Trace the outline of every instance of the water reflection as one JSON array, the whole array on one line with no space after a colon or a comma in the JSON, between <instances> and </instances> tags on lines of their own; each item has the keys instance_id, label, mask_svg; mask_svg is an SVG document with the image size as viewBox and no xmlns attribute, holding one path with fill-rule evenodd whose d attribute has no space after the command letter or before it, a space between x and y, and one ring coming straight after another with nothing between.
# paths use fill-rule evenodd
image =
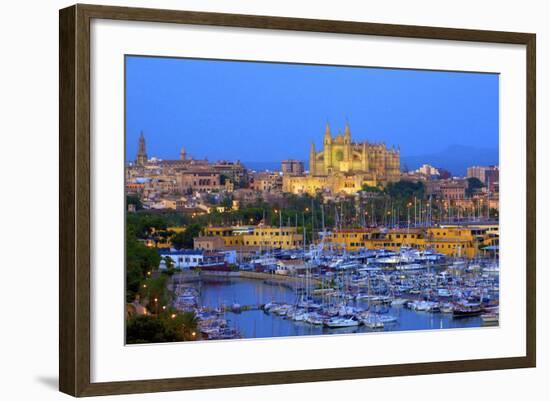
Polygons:
<instances>
[{"instance_id":1,"label":"water reflection","mask_svg":"<svg viewBox=\"0 0 550 401\"><path fill-rule=\"evenodd\" d=\"M261 310L251 310L238 313L226 312L225 317L231 326L237 328L243 338L259 338L289 336L354 333L361 332L417 330L454 328L477 327L483 326L480 317L453 319L452 315L440 313L416 312L403 307L391 307L387 312L398 318L396 323L388 324L382 329L371 329L365 326L331 329L313 325L303 322L297 322L274 315L265 313ZM260 305L273 301L289 303L294 303L297 297L294 291L282 285L272 284L266 284L260 280L240 279L220 279L205 279L196 284L199 291L201 305L211 308L237 303L244 306L253 305ZM360 301L353 305L366 307L367 303Z\"/></svg>"}]
</instances>

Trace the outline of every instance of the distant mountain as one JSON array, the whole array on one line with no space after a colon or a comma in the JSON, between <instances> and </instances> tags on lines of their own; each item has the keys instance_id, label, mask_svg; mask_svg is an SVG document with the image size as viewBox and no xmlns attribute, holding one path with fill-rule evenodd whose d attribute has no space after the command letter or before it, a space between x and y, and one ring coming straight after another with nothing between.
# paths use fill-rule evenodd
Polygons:
<instances>
[{"instance_id":1,"label":"distant mountain","mask_svg":"<svg viewBox=\"0 0 550 401\"><path fill-rule=\"evenodd\" d=\"M499 164L499 153L498 149L479 148L461 145L452 145L442 151L436 153L413 156L401 156L401 163L402 169L405 165L409 170L415 170L424 164L428 164L438 168L443 168L449 171L454 175L460 176L464 176L468 167L476 165L486 166L487 165L495 165Z\"/></svg>"}]
</instances>

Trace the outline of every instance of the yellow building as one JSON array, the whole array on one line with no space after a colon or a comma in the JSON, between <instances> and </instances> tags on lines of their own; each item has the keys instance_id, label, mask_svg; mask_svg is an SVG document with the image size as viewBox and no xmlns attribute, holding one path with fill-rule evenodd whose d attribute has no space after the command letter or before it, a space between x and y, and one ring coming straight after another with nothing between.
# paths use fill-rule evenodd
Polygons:
<instances>
[{"instance_id":1,"label":"yellow building","mask_svg":"<svg viewBox=\"0 0 550 401\"><path fill-rule=\"evenodd\" d=\"M438 227L436 228L428 228L427 230L425 242L425 247L432 249L437 252L451 256L472 258L478 255L479 247L479 240L475 235L475 231L466 227Z\"/></svg>"},{"instance_id":2,"label":"yellow building","mask_svg":"<svg viewBox=\"0 0 550 401\"><path fill-rule=\"evenodd\" d=\"M302 234L299 234L296 227L281 227L257 226L252 233L243 235L243 244L246 246L257 246L265 248L270 248L293 249L303 247L303 238Z\"/></svg>"},{"instance_id":3,"label":"yellow building","mask_svg":"<svg viewBox=\"0 0 550 401\"><path fill-rule=\"evenodd\" d=\"M225 246L230 246L237 247L241 246L250 247L262 247L266 249L273 248L291 249L298 248L303 246L303 236L297 232L297 227L283 227L257 226L235 226L231 227L208 227L203 230L206 237L220 237L223 239Z\"/></svg>"},{"instance_id":4,"label":"yellow building","mask_svg":"<svg viewBox=\"0 0 550 401\"><path fill-rule=\"evenodd\" d=\"M294 193L308 193L313 194L318 190L328 190L334 193L354 193L360 190L364 184L371 186L384 185L389 182L398 181L400 174L400 150L395 148L387 148L385 144L381 143L376 144L367 142L352 143L349 125L346 124L343 134L339 132L333 139L329 126L327 123L323 144L323 151L317 152L313 143L310 150L309 165L309 176L283 176L283 191Z\"/></svg>"},{"instance_id":5,"label":"yellow building","mask_svg":"<svg viewBox=\"0 0 550 401\"><path fill-rule=\"evenodd\" d=\"M247 226L244 227L207 227L203 230L205 236L210 237L220 237L223 239L225 246L243 246L243 235L247 232L251 232L252 229Z\"/></svg>"},{"instance_id":6,"label":"yellow building","mask_svg":"<svg viewBox=\"0 0 550 401\"><path fill-rule=\"evenodd\" d=\"M357 251L365 248L370 249L386 249L398 252L403 245L423 250L430 249L449 256L475 258L480 252L480 248L489 245L498 245L498 231L488 227L478 227L445 226L439 227L388 230L370 229L350 229L336 230L325 239L334 246L351 251Z\"/></svg>"}]
</instances>

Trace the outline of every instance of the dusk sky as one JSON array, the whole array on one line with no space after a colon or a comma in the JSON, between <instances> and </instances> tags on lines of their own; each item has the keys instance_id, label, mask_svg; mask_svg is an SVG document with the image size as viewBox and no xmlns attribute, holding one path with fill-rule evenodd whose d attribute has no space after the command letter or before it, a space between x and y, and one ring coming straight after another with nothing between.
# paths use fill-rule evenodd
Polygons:
<instances>
[{"instance_id":1,"label":"dusk sky","mask_svg":"<svg viewBox=\"0 0 550 401\"><path fill-rule=\"evenodd\" d=\"M325 124L329 122L334 136L349 121L353 141L385 141L387 145L400 145L402 156L415 156L442 152L455 145L498 150L498 94L498 74L485 74L290 64L143 57L127 56L126 61L126 148L128 161L135 159L139 134L142 129L145 135L148 155L168 159L178 158L181 145L195 158L238 160L245 162L276 162L289 158L307 160L311 141L321 150Z\"/></svg>"}]
</instances>

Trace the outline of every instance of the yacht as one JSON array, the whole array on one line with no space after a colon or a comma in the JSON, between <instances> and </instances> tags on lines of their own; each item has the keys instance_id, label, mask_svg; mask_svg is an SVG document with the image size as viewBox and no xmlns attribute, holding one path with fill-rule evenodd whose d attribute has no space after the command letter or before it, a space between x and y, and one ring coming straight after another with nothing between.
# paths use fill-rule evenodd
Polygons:
<instances>
[{"instance_id":1,"label":"yacht","mask_svg":"<svg viewBox=\"0 0 550 401\"><path fill-rule=\"evenodd\" d=\"M333 328L340 328L358 326L360 322L353 317L334 317L325 321L324 324L326 327Z\"/></svg>"}]
</instances>

